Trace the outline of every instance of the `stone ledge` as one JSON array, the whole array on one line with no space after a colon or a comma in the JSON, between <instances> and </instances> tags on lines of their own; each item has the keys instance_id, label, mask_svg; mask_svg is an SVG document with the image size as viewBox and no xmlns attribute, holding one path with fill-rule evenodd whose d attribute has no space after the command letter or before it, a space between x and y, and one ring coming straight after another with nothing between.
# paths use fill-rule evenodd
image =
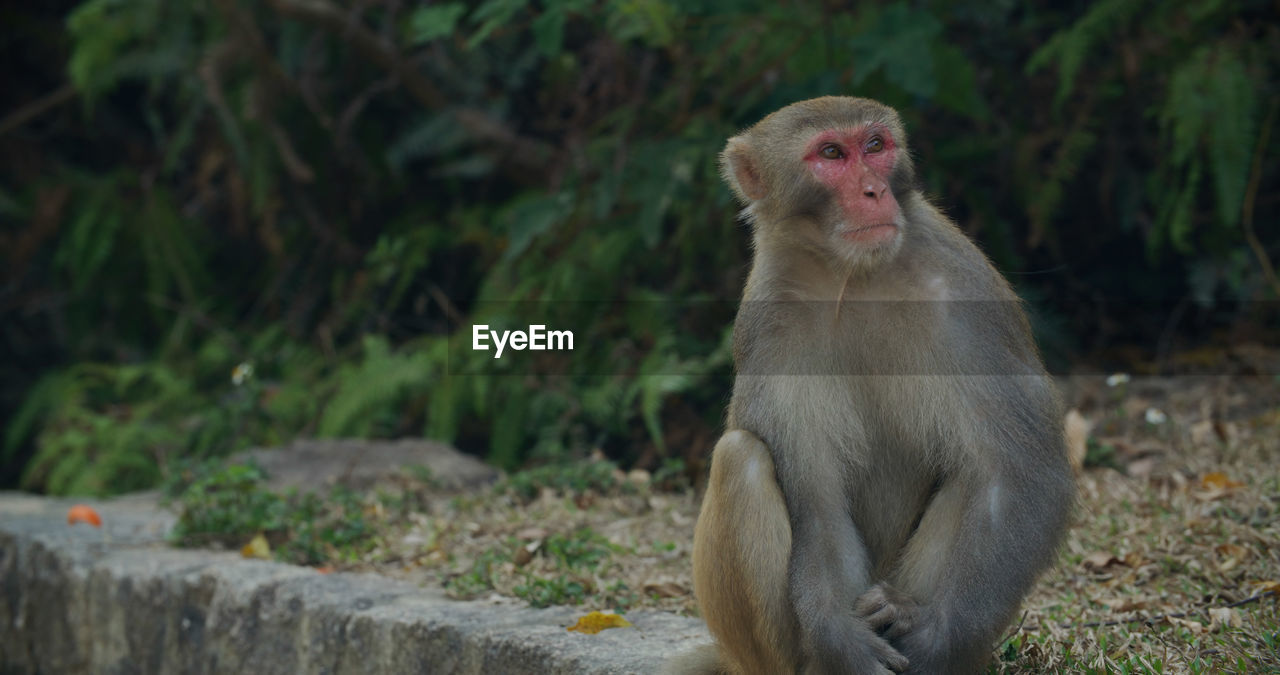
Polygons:
<instances>
[{"instance_id":1,"label":"stone ledge","mask_svg":"<svg viewBox=\"0 0 1280 675\"><path fill-rule=\"evenodd\" d=\"M365 673L373 675L400 673L570 674L654 673L666 657L709 641L702 622L661 612L632 612L626 616L635 626L586 635L565 631L584 610L577 608L530 609L516 602L460 602L447 599L439 592L368 574L320 574L309 568L243 558L235 553L171 549L163 543L174 516L158 508L153 495L136 495L114 500L88 501L103 516L102 528L66 524L66 509L74 502L0 492L0 673Z\"/></svg>"}]
</instances>

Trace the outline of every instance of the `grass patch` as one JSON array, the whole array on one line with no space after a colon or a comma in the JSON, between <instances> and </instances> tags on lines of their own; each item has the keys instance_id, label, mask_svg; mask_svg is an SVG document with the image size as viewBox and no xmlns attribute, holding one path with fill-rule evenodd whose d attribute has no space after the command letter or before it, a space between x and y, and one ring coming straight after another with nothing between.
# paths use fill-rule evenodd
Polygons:
<instances>
[{"instance_id":1,"label":"grass patch","mask_svg":"<svg viewBox=\"0 0 1280 675\"><path fill-rule=\"evenodd\" d=\"M1038 581L1014 624L994 648L988 673L1280 673L1280 600L1263 592L1280 586L1280 428L1271 423L1280 404L1280 390L1269 380L1134 379L1123 396L1076 391L1068 400L1100 402L1093 407L1077 405L1093 423L1096 454L1078 477L1079 495L1075 518L1056 565ZM629 476L607 461L553 465L514 474L492 489L447 494L427 476L409 476L380 492L364 495L334 492L321 496L273 495L260 490L261 474L252 467L232 467L206 475L189 472L181 482L182 530L198 543L212 539L239 546L246 535L266 530L280 559L373 572L444 590L454 598L512 597L533 606L580 605L587 609L660 609L696 616L689 557L698 501L673 470ZM1161 427L1146 422L1146 411L1158 405L1169 417Z\"/></svg>"}]
</instances>

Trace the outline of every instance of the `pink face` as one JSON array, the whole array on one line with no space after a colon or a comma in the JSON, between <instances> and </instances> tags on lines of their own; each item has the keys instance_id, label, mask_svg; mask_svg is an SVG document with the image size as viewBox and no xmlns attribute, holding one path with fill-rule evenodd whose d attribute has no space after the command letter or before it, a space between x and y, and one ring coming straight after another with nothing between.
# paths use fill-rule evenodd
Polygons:
<instances>
[{"instance_id":1,"label":"pink face","mask_svg":"<svg viewBox=\"0 0 1280 675\"><path fill-rule=\"evenodd\" d=\"M889 241L897 235L901 210L887 182L895 163L896 144L888 130L879 125L867 125L851 129L830 129L817 133L808 143L804 161L818 181L831 188L844 215L843 229L838 234L845 240L855 244L874 245Z\"/></svg>"}]
</instances>

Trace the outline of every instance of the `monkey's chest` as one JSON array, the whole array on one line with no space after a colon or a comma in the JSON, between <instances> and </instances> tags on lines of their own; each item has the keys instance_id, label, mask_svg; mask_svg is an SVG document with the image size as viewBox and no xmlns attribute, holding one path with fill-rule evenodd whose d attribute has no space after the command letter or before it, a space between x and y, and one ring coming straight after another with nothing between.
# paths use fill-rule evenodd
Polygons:
<instances>
[{"instance_id":1,"label":"monkey's chest","mask_svg":"<svg viewBox=\"0 0 1280 675\"><path fill-rule=\"evenodd\" d=\"M948 417L965 415L949 378L934 376L804 376L784 375L764 377L753 392L757 398L746 408L759 413L749 416L763 421L753 430L764 439L785 475L789 467L821 467L823 490L839 491L874 558L892 560L910 536L939 481L938 450L949 443L948 435L964 424Z\"/></svg>"}]
</instances>

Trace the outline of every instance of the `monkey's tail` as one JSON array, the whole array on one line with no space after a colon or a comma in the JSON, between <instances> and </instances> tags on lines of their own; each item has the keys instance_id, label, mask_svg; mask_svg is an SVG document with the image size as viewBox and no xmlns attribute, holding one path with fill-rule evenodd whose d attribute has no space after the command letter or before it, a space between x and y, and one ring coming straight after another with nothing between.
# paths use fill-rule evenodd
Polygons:
<instances>
[{"instance_id":1,"label":"monkey's tail","mask_svg":"<svg viewBox=\"0 0 1280 675\"><path fill-rule=\"evenodd\" d=\"M677 655L666 661L660 671L660 675L732 675L733 671L726 665L720 654L717 646L713 644L708 644Z\"/></svg>"}]
</instances>

